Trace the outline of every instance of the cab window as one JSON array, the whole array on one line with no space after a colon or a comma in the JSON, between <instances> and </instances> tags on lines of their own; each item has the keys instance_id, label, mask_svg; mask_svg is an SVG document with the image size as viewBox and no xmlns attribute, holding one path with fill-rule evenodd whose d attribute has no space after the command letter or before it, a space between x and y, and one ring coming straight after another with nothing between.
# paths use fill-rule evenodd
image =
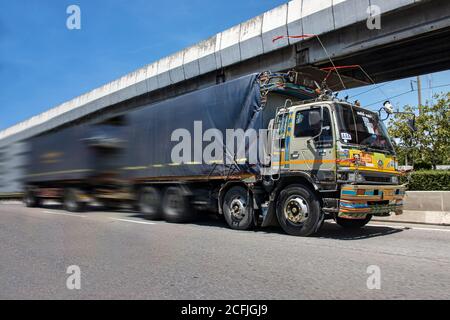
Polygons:
<instances>
[{"instance_id":1,"label":"cab window","mask_svg":"<svg viewBox=\"0 0 450 320\"><path fill-rule=\"evenodd\" d=\"M313 137L316 133L316 129L310 126L309 116L312 110L321 110L318 108L314 108L314 109L298 111L295 118L295 123L294 136L297 138L308 138ZM329 108L323 107L323 123L321 136L315 139L316 146L325 147L332 147L333 143L333 137L331 119Z\"/></svg>"}]
</instances>

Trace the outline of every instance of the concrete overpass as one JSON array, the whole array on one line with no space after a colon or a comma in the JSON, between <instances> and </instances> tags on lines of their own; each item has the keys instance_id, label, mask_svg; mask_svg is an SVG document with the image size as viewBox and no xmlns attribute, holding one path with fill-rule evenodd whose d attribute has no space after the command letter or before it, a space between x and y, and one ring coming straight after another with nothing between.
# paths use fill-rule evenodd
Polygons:
<instances>
[{"instance_id":1,"label":"concrete overpass","mask_svg":"<svg viewBox=\"0 0 450 320\"><path fill-rule=\"evenodd\" d=\"M0 171L15 171L7 165L14 154L21 153L22 147L18 147L17 143L44 132L79 121L91 121L107 117L117 112L184 93L253 72L268 70L277 71L293 69L314 74L314 68L330 66L329 60L317 38L300 39L296 38L283 38L274 42L274 37L310 34L319 35L336 64L361 64L376 82L397 79L413 75L450 69L450 1L443 0L293 0L250 20L237 25L193 46L150 64L105 85L5 130L0 132ZM381 30L371 30L367 27L368 9L370 5L379 7L381 11ZM359 70L348 70L343 73L354 81L349 81L349 87L367 84L367 77Z\"/></svg>"}]
</instances>

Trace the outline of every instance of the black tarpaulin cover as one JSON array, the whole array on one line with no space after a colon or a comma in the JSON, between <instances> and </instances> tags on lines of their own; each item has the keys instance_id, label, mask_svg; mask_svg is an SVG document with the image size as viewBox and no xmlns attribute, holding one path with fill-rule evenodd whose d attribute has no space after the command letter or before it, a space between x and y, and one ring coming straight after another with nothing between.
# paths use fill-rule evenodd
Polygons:
<instances>
[{"instance_id":1,"label":"black tarpaulin cover","mask_svg":"<svg viewBox=\"0 0 450 320\"><path fill-rule=\"evenodd\" d=\"M258 134L263 125L260 90L257 73L152 105L146 106L127 115L127 133L122 170L122 174L129 178L156 177L186 177L210 175L215 176L227 175L231 172L238 173L259 173L259 163L251 165L244 164L234 165L227 164L227 157L235 158L239 153L236 148L246 148L257 145L256 139L252 139L244 145L236 143L235 153L226 142L226 129L242 129L246 131L253 128ZM222 155L215 155L214 159L223 159L225 163L218 161L205 163L204 159L195 158L195 150L202 139L201 134L209 129L217 129L223 134ZM173 148L179 144L181 140L172 141L172 135L176 129L186 129L191 135L191 157L184 158L191 161L174 162L171 156ZM202 133L194 133L194 122L201 122ZM211 142L207 141L200 144L203 151Z\"/></svg>"},{"instance_id":2,"label":"black tarpaulin cover","mask_svg":"<svg viewBox=\"0 0 450 320\"><path fill-rule=\"evenodd\" d=\"M218 176L240 173L258 174L260 169L258 162L250 165L237 158L238 153L258 144L257 137L253 137L244 144L238 142L234 153L226 142L226 129L255 130L256 134L266 125L263 121L258 73L244 77L157 103L141 107L123 114L123 120L119 125L109 127L106 132L102 125L79 125L48 133L30 140L31 150L29 161L27 181L32 182L84 179L101 176L113 176L125 179L172 178ZM172 141L172 135L178 129L183 129L191 135L191 157L185 157L186 161L173 162L172 155L173 148L180 144L180 140ZM214 154L214 160L220 159L224 160L205 162L201 156L205 147L211 144L211 141L202 142L204 133L209 129L217 129L223 136L223 141L213 140L221 146L221 154ZM106 135L110 141L114 141L114 133L121 142L118 149L106 149L94 143L98 136ZM200 132L194 132L194 125L201 123ZM227 157L239 161L239 165L231 161L226 162Z\"/></svg>"},{"instance_id":3,"label":"black tarpaulin cover","mask_svg":"<svg viewBox=\"0 0 450 320\"><path fill-rule=\"evenodd\" d=\"M93 173L93 165L95 161L93 150L88 148L84 141L89 130L88 126L84 125L79 125L32 138L29 142L30 149L27 155L26 178L27 182L55 181L70 180L81 180L89 178Z\"/></svg>"}]
</instances>

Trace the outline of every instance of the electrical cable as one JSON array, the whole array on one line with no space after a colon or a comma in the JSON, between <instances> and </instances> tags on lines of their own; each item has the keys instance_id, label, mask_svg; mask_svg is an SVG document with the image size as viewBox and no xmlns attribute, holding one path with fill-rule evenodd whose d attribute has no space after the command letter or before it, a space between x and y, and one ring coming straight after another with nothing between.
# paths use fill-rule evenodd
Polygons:
<instances>
[{"instance_id":1,"label":"electrical cable","mask_svg":"<svg viewBox=\"0 0 450 320\"><path fill-rule=\"evenodd\" d=\"M370 89L363 92L357 94L350 97L348 98L350 99L363 95L370 92L378 89L387 85L388 84L392 83L390 82L386 82L386 83L379 85L376 86L378 87L374 87Z\"/></svg>"},{"instance_id":2,"label":"electrical cable","mask_svg":"<svg viewBox=\"0 0 450 320\"><path fill-rule=\"evenodd\" d=\"M411 89L411 90L404 92L394 96L388 98L387 100L391 100L392 99L397 98L404 95L418 91L418 89ZM422 90L430 90L434 89L439 88L450 86L450 82L449 84L440 85L426 88L422 88ZM381 100L365 106L367 108L369 107L383 102L386 101L386 100Z\"/></svg>"}]
</instances>

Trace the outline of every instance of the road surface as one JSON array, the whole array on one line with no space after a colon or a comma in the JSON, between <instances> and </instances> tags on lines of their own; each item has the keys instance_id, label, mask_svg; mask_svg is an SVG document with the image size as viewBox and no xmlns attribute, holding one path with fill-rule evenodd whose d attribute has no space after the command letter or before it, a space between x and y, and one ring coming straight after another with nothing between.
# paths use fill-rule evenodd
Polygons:
<instances>
[{"instance_id":1,"label":"road surface","mask_svg":"<svg viewBox=\"0 0 450 320\"><path fill-rule=\"evenodd\" d=\"M283 234L278 228L245 232L229 230L221 219L207 215L194 224L180 225L148 221L131 212L111 212L95 211L78 214L69 214L56 207L29 209L17 204L0 204L0 299L265 299L450 299L450 228L414 225L373 223L362 230L350 232L328 222L317 236L310 238L297 238ZM78 266L80 271L80 290L68 290L68 278L76 273L67 273L69 266Z\"/></svg>"}]
</instances>

